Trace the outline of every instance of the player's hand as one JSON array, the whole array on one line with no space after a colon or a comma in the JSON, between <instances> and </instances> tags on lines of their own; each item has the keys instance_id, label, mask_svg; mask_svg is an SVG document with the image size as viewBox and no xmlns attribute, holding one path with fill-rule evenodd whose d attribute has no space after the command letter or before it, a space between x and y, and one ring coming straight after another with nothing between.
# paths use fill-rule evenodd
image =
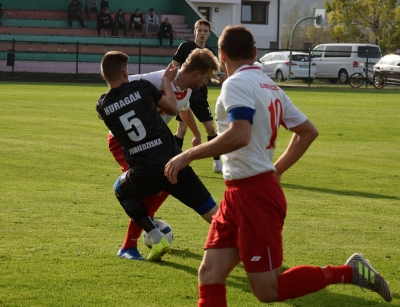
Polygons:
<instances>
[{"instance_id":1,"label":"player's hand","mask_svg":"<svg viewBox=\"0 0 400 307\"><path fill-rule=\"evenodd\" d=\"M170 63L165 71L163 75L163 78L169 81L169 82L173 81L177 73L178 69L178 68L173 65L173 63Z\"/></svg>"},{"instance_id":2,"label":"player's hand","mask_svg":"<svg viewBox=\"0 0 400 307\"><path fill-rule=\"evenodd\" d=\"M186 151L172 158L166 165L164 170L164 174L172 184L176 184L177 182L177 176L179 171L189 165L191 161L188 158L187 151Z\"/></svg>"},{"instance_id":3,"label":"player's hand","mask_svg":"<svg viewBox=\"0 0 400 307\"><path fill-rule=\"evenodd\" d=\"M201 136L196 136L198 137L194 137L192 140L192 147L194 147L200 145L202 143L201 138Z\"/></svg>"},{"instance_id":4,"label":"player's hand","mask_svg":"<svg viewBox=\"0 0 400 307\"><path fill-rule=\"evenodd\" d=\"M220 76L219 77L219 81L222 86L222 83L229 77L225 74L224 74Z\"/></svg>"}]
</instances>

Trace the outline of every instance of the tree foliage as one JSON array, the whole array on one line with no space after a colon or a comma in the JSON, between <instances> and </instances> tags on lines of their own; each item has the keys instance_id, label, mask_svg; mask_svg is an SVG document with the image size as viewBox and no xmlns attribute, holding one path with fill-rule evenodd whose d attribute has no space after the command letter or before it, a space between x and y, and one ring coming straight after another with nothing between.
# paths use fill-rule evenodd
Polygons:
<instances>
[{"instance_id":1,"label":"tree foliage","mask_svg":"<svg viewBox=\"0 0 400 307\"><path fill-rule=\"evenodd\" d=\"M338 42L346 42L369 43L380 45L383 51L392 51L400 46L400 10L397 0L330 0L332 1L325 0L325 6L330 27L330 34L333 39Z\"/></svg>"},{"instance_id":2,"label":"tree foliage","mask_svg":"<svg viewBox=\"0 0 400 307\"><path fill-rule=\"evenodd\" d=\"M294 35L293 44L293 49L301 50L305 49L305 43L311 43L312 47L314 47L319 44L331 42L331 37L330 39L328 25L326 24L319 28L313 27L313 20L307 20L298 25L295 31ZM313 7L320 7L320 4L316 3L313 5L303 6L299 0L298 2L293 5L289 13L286 14L283 19L282 36L282 44L281 48L285 49L290 47L290 39L292 30L295 24L301 19L308 16L313 16Z\"/></svg>"}]
</instances>

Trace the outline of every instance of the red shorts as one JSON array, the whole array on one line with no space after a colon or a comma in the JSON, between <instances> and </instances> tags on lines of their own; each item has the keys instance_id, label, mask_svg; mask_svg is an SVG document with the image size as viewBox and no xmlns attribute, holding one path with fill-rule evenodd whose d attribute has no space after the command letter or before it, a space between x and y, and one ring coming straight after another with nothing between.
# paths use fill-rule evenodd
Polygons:
<instances>
[{"instance_id":1,"label":"red shorts","mask_svg":"<svg viewBox=\"0 0 400 307\"><path fill-rule=\"evenodd\" d=\"M109 133L108 136L108 143L109 149L113 156L120 166L122 171L124 172L128 170L129 170L129 166L125 159L122 147L121 146L117 140L113 135L114 134Z\"/></svg>"},{"instance_id":2,"label":"red shorts","mask_svg":"<svg viewBox=\"0 0 400 307\"><path fill-rule=\"evenodd\" d=\"M225 192L218 211L212 221L204 249L227 248L237 248L239 251L239 255L244 267L247 272L262 272L274 270L282 265L283 257L282 234L287 205L284 194L279 184L274 178L272 173L263 173L255 176L239 180L225 181L227 188Z\"/></svg>"}]
</instances>

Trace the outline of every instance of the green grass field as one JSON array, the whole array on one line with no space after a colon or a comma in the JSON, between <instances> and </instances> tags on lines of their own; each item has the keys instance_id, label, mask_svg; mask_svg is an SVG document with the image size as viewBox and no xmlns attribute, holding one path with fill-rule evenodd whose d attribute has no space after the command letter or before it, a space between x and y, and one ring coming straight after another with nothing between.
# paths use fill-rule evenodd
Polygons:
<instances>
[{"instance_id":1,"label":"green grass field","mask_svg":"<svg viewBox=\"0 0 400 307\"><path fill-rule=\"evenodd\" d=\"M172 252L160 263L136 262L118 258L116 254L124 239L128 218L114 197L112 186L120 171L107 148L107 129L97 117L95 106L97 99L106 89L105 85L70 84L4 83L0 84L1 97L0 130L0 306L137 306L169 306L174 307L197 306L197 270L203 255L203 246L209 226L192 211L170 197L155 215L169 222L175 233ZM294 102L318 127L320 135L304 157L282 177L282 183L288 202L288 213L284 231L285 265L290 267L303 264L318 265L340 265L354 252L362 252L390 282L394 298L390 305L385 303L377 294L347 285L330 286L320 292L271 306L340 306L400 306L400 117L399 90L352 89L286 89ZM240 264L227 279L228 306L263 306L251 294L243 268ZM221 176L212 173L212 159L207 159L191 164L201 179L210 190L216 201L220 201L225 187ZM292 135L281 128L275 157L283 151ZM213 105L220 89L210 89L210 101ZM147 256L148 250L140 240L139 249ZM170 126L174 133L177 125L173 120ZM189 132L184 147L189 146Z\"/></svg>"}]
</instances>

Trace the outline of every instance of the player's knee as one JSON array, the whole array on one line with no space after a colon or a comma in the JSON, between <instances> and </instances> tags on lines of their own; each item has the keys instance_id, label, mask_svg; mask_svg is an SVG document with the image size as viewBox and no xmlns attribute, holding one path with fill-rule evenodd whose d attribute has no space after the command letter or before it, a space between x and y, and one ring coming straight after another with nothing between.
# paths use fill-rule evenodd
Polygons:
<instances>
[{"instance_id":1,"label":"player's knee","mask_svg":"<svg viewBox=\"0 0 400 307\"><path fill-rule=\"evenodd\" d=\"M258 300L263 303L268 303L277 302L278 300L278 296L268 291L264 291L266 290L264 289L261 291L253 292L253 293Z\"/></svg>"}]
</instances>

